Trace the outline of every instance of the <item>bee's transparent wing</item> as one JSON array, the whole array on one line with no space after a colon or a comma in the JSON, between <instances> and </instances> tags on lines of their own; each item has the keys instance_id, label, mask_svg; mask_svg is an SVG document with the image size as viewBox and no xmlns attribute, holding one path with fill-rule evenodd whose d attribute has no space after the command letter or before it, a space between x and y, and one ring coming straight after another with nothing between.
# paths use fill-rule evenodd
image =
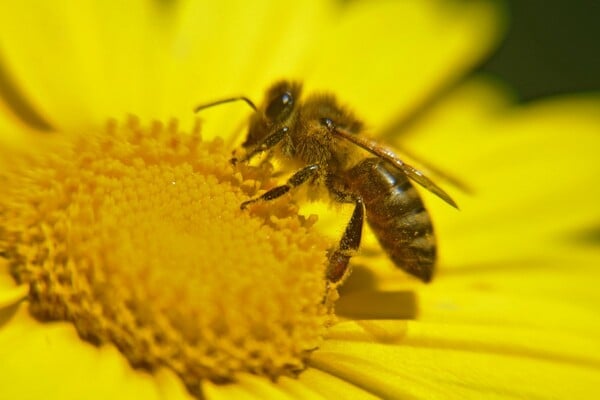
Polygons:
<instances>
[{"instance_id":1,"label":"bee's transparent wing","mask_svg":"<svg viewBox=\"0 0 600 400\"><path fill-rule=\"evenodd\" d=\"M388 162L405 173L409 178L440 198L453 207L458 209L458 205L447 193L428 178L419 170L407 164L403 161L390 149L371 139L348 132L329 123L324 124L331 129L333 133L353 143L371 153Z\"/></svg>"}]
</instances>

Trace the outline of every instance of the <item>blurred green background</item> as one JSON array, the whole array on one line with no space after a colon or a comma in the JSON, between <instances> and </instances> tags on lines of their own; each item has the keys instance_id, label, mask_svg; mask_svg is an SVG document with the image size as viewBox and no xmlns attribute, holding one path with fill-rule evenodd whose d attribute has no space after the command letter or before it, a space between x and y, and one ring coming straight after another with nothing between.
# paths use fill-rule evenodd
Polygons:
<instances>
[{"instance_id":1,"label":"blurred green background","mask_svg":"<svg viewBox=\"0 0 600 400\"><path fill-rule=\"evenodd\" d=\"M592 0L576 0L572 1L560 0L508 0L509 28L505 39L498 50L480 67L481 71L491 73L500 78L514 88L520 100L525 101L544 96L573 92L600 91L600 2Z\"/></svg>"}]
</instances>

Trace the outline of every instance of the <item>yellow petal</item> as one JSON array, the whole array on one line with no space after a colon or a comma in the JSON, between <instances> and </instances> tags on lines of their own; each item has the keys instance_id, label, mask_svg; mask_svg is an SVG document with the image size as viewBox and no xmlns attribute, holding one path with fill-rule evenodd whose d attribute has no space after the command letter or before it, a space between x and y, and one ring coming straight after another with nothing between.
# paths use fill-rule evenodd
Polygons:
<instances>
[{"instance_id":1,"label":"yellow petal","mask_svg":"<svg viewBox=\"0 0 600 400\"><path fill-rule=\"evenodd\" d=\"M600 335L600 321L597 317L597 310L600 303L600 294L594 284L599 278L600 253L596 249L576 248L557 248L547 254L548 258L539 260L503 261L487 264L458 265L447 268L442 265L436 278L429 284L417 284L388 262L374 262L365 267L356 268L342 289L336 312L348 318L361 318L365 319L388 318L399 319L416 317L421 320L444 323L462 323L495 326L533 327L553 329L585 335Z\"/></svg>"},{"instance_id":2,"label":"yellow petal","mask_svg":"<svg viewBox=\"0 0 600 400\"><path fill-rule=\"evenodd\" d=\"M313 389L327 399L337 398L348 399L364 399L368 400L378 398L355 383L328 373L325 373L317 369L309 368L299 376L298 381Z\"/></svg>"},{"instance_id":3,"label":"yellow petal","mask_svg":"<svg viewBox=\"0 0 600 400\"><path fill-rule=\"evenodd\" d=\"M259 95L272 80L298 71L299 60L309 46L318 38L330 15L333 2L316 1L287 4L271 1L254 2L251 8L244 2L213 3L188 1L172 6L153 6L145 1L129 2L125 10L119 2L98 2L83 1L74 6L68 2L54 2L50 5L27 2L12 5L4 10L0 19L0 34L7 71L29 101L56 129L70 130L101 123L108 117L121 117L126 113L133 113L143 118L165 118L177 117L186 124L193 120L193 108L200 102L214 99L206 96L226 96L234 94ZM230 113L210 117L222 131L228 120L239 124L241 113ZM243 68L252 61L254 69Z\"/></svg>"},{"instance_id":4,"label":"yellow petal","mask_svg":"<svg viewBox=\"0 0 600 400\"><path fill-rule=\"evenodd\" d=\"M495 93L497 86L478 80L459 89L410 129L411 136L402 142L402 147L409 149L410 153L435 165L445 172L458 177L472 189L473 194L466 194L455 188L448 187L448 191L454 196L462 209L458 212L422 190L435 225L440 245L441 264L454 265L470 265L481 262L496 262L507 257L535 258L540 256L557 243L587 226L595 226L600 220L600 188L595 183L600 173L600 165L597 161L597 150L600 145L600 98L596 96L566 96L524 105L507 106L507 101Z\"/></svg>"},{"instance_id":5,"label":"yellow petal","mask_svg":"<svg viewBox=\"0 0 600 400\"><path fill-rule=\"evenodd\" d=\"M307 72L306 79L311 88L336 91L340 98L366 119L368 126L377 132L394 119L402 119L439 89L463 74L492 49L500 35L502 24L500 10L490 2L445 2L436 0L413 2L352 2L340 17L338 24L332 26L330 34L322 38L319 45L314 47L313 57L314 68Z\"/></svg>"},{"instance_id":6,"label":"yellow petal","mask_svg":"<svg viewBox=\"0 0 600 400\"><path fill-rule=\"evenodd\" d=\"M567 330L581 334L596 335L600 334L600 328L596 311L598 303L586 307L571 303L566 303L560 299L540 296L536 297L511 293L497 292L472 291L468 293L457 290L448 290L444 292L439 291L428 293L421 293L420 298L421 311L419 315L421 320L447 323L452 322L474 324L485 324L495 326L524 326L545 329Z\"/></svg>"},{"instance_id":7,"label":"yellow petal","mask_svg":"<svg viewBox=\"0 0 600 400\"><path fill-rule=\"evenodd\" d=\"M142 1L128 3L126 14L117 3L79 2L76 8L65 1L46 6L35 3L36 13L29 12L34 5L26 2L7 8L0 19L0 33L8 72L37 110L57 128L80 128L90 121L101 122L107 116L120 117L128 111L142 117L164 118L176 116L190 122L192 106L207 100L207 96L241 94L257 97L272 80L288 77L311 80L311 87L333 90L369 118L372 126L381 126L392 114L402 116L446 82L456 78L487 52L498 37L497 10L485 1L466 6L448 5L438 1L371 5L355 4L342 11L332 2L313 1L290 4L268 1L254 2L251 12L243 2L222 5L185 1L171 8L155 8ZM231 111L213 115L212 121L234 127L242 114ZM240 67L251 61L254 69ZM389 102L390 92L398 101ZM321 43L316 50L312 44Z\"/></svg>"},{"instance_id":8,"label":"yellow petal","mask_svg":"<svg viewBox=\"0 0 600 400\"><path fill-rule=\"evenodd\" d=\"M532 263L508 264L491 271L473 269L471 273L442 275L437 283L419 291L420 320L445 323L462 323L497 326L528 327L574 333L587 336L600 335L600 321L597 317L597 310L600 303L600 297L594 285L589 283L598 280L597 266L600 261L600 255L597 251L591 252L581 251L570 256L571 263L557 264L549 263L538 265Z\"/></svg>"},{"instance_id":9,"label":"yellow petal","mask_svg":"<svg viewBox=\"0 0 600 400\"><path fill-rule=\"evenodd\" d=\"M30 317L24 303L12 319L0 329L0 357L2 361L2 382L9 383L0 385L0 398L42 398L59 399L104 398L133 398L160 399L153 375L133 370L122 355L112 346L96 347L80 340L72 325L65 323L40 323ZM43 375L35 371L44 371ZM27 349L26 355L22 350Z\"/></svg>"},{"instance_id":10,"label":"yellow petal","mask_svg":"<svg viewBox=\"0 0 600 400\"><path fill-rule=\"evenodd\" d=\"M8 288L0 287L0 311L4 308L9 307L16 304L21 300L25 299L28 293L29 289L27 285L21 285ZM0 276L0 280L4 280L8 278L7 276Z\"/></svg>"},{"instance_id":11,"label":"yellow petal","mask_svg":"<svg viewBox=\"0 0 600 400\"><path fill-rule=\"evenodd\" d=\"M554 335L543 330L483 329L471 326L453 327L408 323L374 321L367 324L359 323L355 326L344 324L332 332L333 338L325 343L320 352L316 353L312 361L314 366L363 386L379 396L390 398L400 398L411 397L433 399L440 398L481 398L483 393L488 398L588 398L598 391L599 341L564 335Z\"/></svg>"},{"instance_id":12,"label":"yellow petal","mask_svg":"<svg viewBox=\"0 0 600 400\"><path fill-rule=\"evenodd\" d=\"M299 399L307 399L324 400L328 398L320 394L319 387L318 385L308 385L296 378L291 378L283 377L277 381L277 385L279 386L289 394L292 398Z\"/></svg>"},{"instance_id":13,"label":"yellow petal","mask_svg":"<svg viewBox=\"0 0 600 400\"><path fill-rule=\"evenodd\" d=\"M233 385L218 385L208 382L204 382L203 387L203 391L206 398L210 400L215 399L263 399L286 400L293 399L290 395L272 382L265 378L246 374L240 374L238 382Z\"/></svg>"},{"instance_id":14,"label":"yellow petal","mask_svg":"<svg viewBox=\"0 0 600 400\"><path fill-rule=\"evenodd\" d=\"M0 96L0 149L2 149L2 155L0 158L0 171L3 171L5 167L11 164L10 155L27 148L31 148L35 139L43 139L44 136L47 136L47 132L42 132L31 127L24 122L8 102L8 98ZM4 77L0 76L0 80ZM6 93L1 93L6 96Z\"/></svg>"},{"instance_id":15,"label":"yellow petal","mask_svg":"<svg viewBox=\"0 0 600 400\"><path fill-rule=\"evenodd\" d=\"M103 123L107 116L122 117L124 113L132 112L145 117L156 116L156 102L149 99L161 97L153 85L164 71L163 62L165 55L161 50L168 20L163 13L160 25L157 21L156 10L146 1L136 0L127 3L126 8L120 2L103 2L83 1L76 4L66 1L47 3L28 1L12 4L4 8L0 20L0 37L2 37L3 61L10 76L39 113L55 127L63 130Z\"/></svg>"},{"instance_id":16,"label":"yellow petal","mask_svg":"<svg viewBox=\"0 0 600 400\"><path fill-rule=\"evenodd\" d=\"M175 115L184 120L190 118L191 112L196 105L235 95L246 95L256 102L261 101L263 93L274 80L293 77L302 78L302 72L308 62L305 56L309 48L323 38L325 28L331 25L338 10L334 8L335 2L312 0L299 2L257 1L250 5L245 1L211 2L188 1L183 3L178 18L173 47L168 58L168 70L165 74L166 85L165 104L171 115ZM251 110L244 105L233 105L213 108L204 112L203 136L210 137L216 133L228 133L246 123L246 118Z\"/></svg>"},{"instance_id":17,"label":"yellow petal","mask_svg":"<svg viewBox=\"0 0 600 400\"><path fill-rule=\"evenodd\" d=\"M495 326L487 326L479 324L441 323L432 323L416 321L371 320L346 322L336 325L328 334L328 340L359 342L372 342L403 345L404 346L442 348L504 354L516 356L545 359L575 364L600 366L600 344L595 335L581 335L568 332L568 327L561 331L535 327Z\"/></svg>"}]
</instances>

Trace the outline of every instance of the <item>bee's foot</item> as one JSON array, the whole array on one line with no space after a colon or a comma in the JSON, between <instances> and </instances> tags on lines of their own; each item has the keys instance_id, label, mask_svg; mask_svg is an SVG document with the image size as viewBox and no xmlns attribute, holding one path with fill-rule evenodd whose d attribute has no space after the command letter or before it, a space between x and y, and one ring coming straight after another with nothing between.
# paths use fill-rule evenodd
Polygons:
<instances>
[{"instance_id":1,"label":"bee's foot","mask_svg":"<svg viewBox=\"0 0 600 400\"><path fill-rule=\"evenodd\" d=\"M251 199L251 200L246 201L242 203L241 202L240 208L241 210L245 210L247 207L249 205L255 202L256 201L255 199Z\"/></svg>"}]
</instances>

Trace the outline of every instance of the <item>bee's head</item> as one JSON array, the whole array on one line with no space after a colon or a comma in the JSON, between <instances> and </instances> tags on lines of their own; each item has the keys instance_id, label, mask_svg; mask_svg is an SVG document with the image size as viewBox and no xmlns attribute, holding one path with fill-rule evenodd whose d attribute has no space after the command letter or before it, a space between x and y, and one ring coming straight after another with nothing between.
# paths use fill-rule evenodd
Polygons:
<instances>
[{"instance_id":1,"label":"bee's head","mask_svg":"<svg viewBox=\"0 0 600 400\"><path fill-rule=\"evenodd\" d=\"M243 146L246 147L251 147L258 144L263 139L281 128L292 124L295 114L296 104L301 92L301 84L296 82L282 81L273 85L266 93L265 99L258 111L251 117L247 136Z\"/></svg>"}]
</instances>

